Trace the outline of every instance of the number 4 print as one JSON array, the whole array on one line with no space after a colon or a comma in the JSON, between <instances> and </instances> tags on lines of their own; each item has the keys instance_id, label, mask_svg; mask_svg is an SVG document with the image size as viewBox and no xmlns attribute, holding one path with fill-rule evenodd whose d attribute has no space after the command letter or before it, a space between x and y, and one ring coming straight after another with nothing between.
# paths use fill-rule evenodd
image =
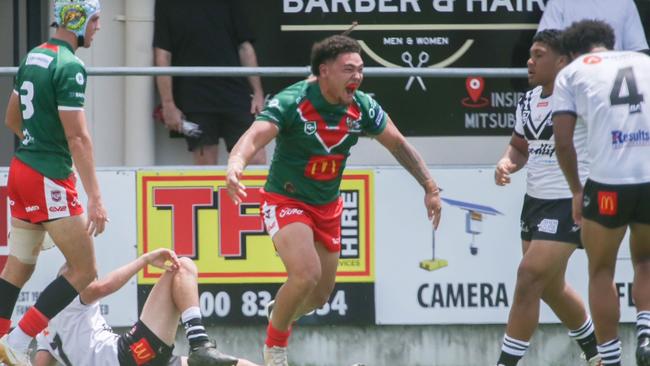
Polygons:
<instances>
[{"instance_id":1,"label":"number 4 print","mask_svg":"<svg viewBox=\"0 0 650 366\"><path fill-rule=\"evenodd\" d=\"M632 67L627 67L625 68L619 69L610 96L610 102L612 106L617 105L621 105L628 104L630 113L637 113L641 112L641 104L644 100L644 96L639 93L636 81Z\"/></svg>"}]
</instances>

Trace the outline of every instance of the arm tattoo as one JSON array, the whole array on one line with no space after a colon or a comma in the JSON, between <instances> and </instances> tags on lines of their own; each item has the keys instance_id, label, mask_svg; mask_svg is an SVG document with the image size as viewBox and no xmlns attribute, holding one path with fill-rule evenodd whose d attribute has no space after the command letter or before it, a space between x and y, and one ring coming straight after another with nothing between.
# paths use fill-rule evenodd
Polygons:
<instances>
[{"instance_id":1,"label":"arm tattoo","mask_svg":"<svg viewBox=\"0 0 650 366\"><path fill-rule=\"evenodd\" d=\"M421 186L425 187L425 183L433 180L422 158L415 148L406 141L404 141L397 145L391 152L396 159L416 180Z\"/></svg>"}]
</instances>

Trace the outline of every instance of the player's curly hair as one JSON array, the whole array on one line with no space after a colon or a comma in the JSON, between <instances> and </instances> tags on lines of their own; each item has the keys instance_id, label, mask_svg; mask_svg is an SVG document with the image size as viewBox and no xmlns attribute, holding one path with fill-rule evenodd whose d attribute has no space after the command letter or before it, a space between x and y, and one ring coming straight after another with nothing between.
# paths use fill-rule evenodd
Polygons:
<instances>
[{"instance_id":1,"label":"player's curly hair","mask_svg":"<svg viewBox=\"0 0 650 366\"><path fill-rule=\"evenodd\" d=\"M335 35L326 38L314 44L311 53L311 71L314 76L319 76L320 72L319 65L335 59L341 54L348 53L361 53L361 48L358 42L353 38L343 35Z\"/></svg>"},{"instance_id":2,"label":"player's curly hair","mask_svg":"<svg viewBox=\"0 0 650 366\"><path fill-rule=\"evenodd\" d=\"M533 37L532 41L533 43L537 42L542 43L548 46L559 55L565 55L566 53L562 45L562 37L563 31L556 29L546 29L539 32Z\"/></svg>"},{"instance_id":3,"label":"player's curly hair","mask_svg":"<svg viewBox=\"0 0 650 366\"><path fill-rule=\"evenodd\" d=\"M615 39L614 29L604 21L596 20L583 20L581 21L572 23L563 33L562 38L562 46L567 53L580 55L588 53L595 47L599 46L603 46L609 50L614 49Z\"/></svg>"}]
</instances>

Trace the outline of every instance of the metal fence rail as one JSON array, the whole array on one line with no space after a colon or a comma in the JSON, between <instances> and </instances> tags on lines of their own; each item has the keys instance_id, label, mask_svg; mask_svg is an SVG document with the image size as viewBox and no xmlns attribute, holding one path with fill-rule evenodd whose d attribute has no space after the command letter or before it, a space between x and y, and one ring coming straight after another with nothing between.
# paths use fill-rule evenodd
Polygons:
<instances>
[{"instance_id":1,"label":"metal fence rail","mask_svg":"<svg viewBox=\"0 0 650 366\"><path fill-rule=\"evenodd\" d=\"M309 66L302 67L87 67L88 75L99 76L151 76L162 75L185 76L249 76L253 75L267 77L303 77L309 75ZM518 78L527 76L527 70L523 68L403 68L365 67L364 76L381 77L406 77L415 76L435 78L452 77L461 78L471 76L478 76L500 78ZM17 71L18 67L0 67L0 76L13 76Z\"/></svg>"}]
</instances>

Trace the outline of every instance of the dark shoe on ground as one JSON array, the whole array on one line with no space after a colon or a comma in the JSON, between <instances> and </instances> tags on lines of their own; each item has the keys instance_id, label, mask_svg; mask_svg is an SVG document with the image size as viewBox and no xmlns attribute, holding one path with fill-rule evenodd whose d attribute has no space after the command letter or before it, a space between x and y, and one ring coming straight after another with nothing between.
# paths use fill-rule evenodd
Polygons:
<instances>
[{"instance_id":1,"label":"dark shoe on ground","mask_svg":"<svg viewBox=\"0 0 650 366\"><path fill-rule=\"evenodd\" d=\"M188 358L188 366L236 366L238 359L229 355L222 353L217 349L216 345L210 342L205 342L199 346L192 348Z\"/></svg>"}]
</instances>

